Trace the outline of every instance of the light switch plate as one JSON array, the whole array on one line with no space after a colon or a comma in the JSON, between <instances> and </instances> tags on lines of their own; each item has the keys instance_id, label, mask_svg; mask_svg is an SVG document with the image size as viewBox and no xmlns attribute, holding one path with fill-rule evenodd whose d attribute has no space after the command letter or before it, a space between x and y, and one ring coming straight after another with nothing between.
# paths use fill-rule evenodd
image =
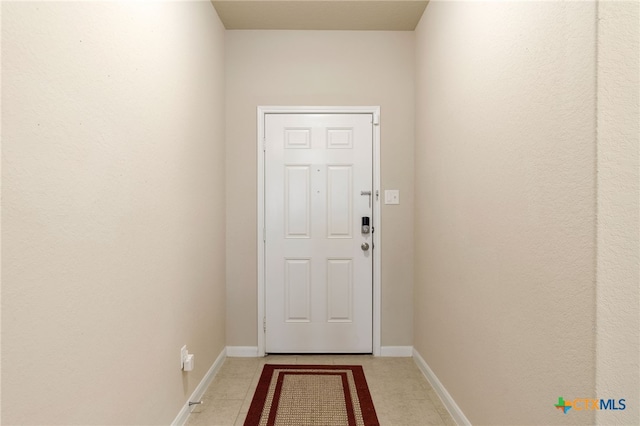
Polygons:
<instances>
[{"instance_id":1,"label":"light switch plate","mask_svg":"<svg viewBox=\"0 0 640 426\"><path fill-rule=\"evenodd\" d=\"M385 190L385 204L390 205L395 205L400 204L399 197L399 190Z\"/></svg>"}]
</instances>

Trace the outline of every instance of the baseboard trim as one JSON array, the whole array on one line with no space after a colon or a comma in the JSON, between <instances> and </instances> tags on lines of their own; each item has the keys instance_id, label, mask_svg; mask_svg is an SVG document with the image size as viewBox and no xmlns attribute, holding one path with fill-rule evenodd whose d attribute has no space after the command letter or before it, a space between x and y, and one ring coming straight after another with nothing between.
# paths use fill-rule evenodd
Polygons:
<instances>
[{"instance_id":1,"label":"baseboard trim","mask_svg":"<svg viewBox=\"0 0 640 426\"><path fill-rule=\"evenodd\" d=\"M200 401L207 388L221 367L227 355L225 347L221 352L196 388L184 405L174 420L171 424L173 426L181 426L185 425L193 407L189 407L189 401Z\"/></svg>"},{"instance_id":2,"label":"baseboard trim","mask_svg":"<svg viewBox=\"0 0 640 426\"><path fill-rule=\"evenodd\" d=\"M382 346L380 349L380 357L412 357L413 351L413 346Z\"/></svg>"},{"instance_id":3,"label":"baseboard trim","mask_svg":"<svg viewBox=\"0 0 640 426\"><path fill-rule=\"evenodd\" d=\"M471 422L467 418L443 385L419 353L413 348L413 358L419 368L430 383L438 395L456 423L457 425L466 426L471 426Z\"/></svg>"},{"instance_id":4,"label":"baseboard trim","mask_svg":"<svg viewBox=\"0 0 640 426\"><path fill-rule=\"evenodd\" d=\"M228 357L258 357L258 346L227 346L226 351Z\"/></svg>"}]
</instances>

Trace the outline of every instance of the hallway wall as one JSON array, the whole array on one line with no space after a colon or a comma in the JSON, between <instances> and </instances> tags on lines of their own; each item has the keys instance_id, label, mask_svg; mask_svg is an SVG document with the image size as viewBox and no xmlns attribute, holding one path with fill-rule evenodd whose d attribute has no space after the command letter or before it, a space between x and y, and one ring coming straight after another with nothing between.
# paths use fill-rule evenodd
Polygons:
<instances>
[{"instance_id":1,"label":"hallway wall","mask_svg":"<svg viewBox=\"0 0 640 426\"><path fill-rule=\"evenodd\" d=\"M640 339L640 117L640 2L598 2L598 133L597 172L598 204L597 331L596 395L609 398L625 398L628 405L624 411L599 410L596 415L597 424L620 425L640 424Z\"/></svg>"},{"instance_id":2,"label":"hallway wall","mask_svg":"<svg viewBox=\"0 0 640 426\"><path fill-rule=\"evenodd\" d=\"M121 425L170 424L225 345L224 72L224 30L210 2L2 2L2 424ZM185 374L179 367L179 349L184 343L195 356L195 371Z\"/></svg>"},{"instance_id":3,"label":"hallway wall","mask_svg":"<svg viewBox=\"0 0 640 426\"><path fill-rule=\"evenodd\" d=\"M560 395L570 399L595 397L595 243L596 81L595 77L596 5L590 2L430 2L423 16L416 33L416 172L414 345L472 424L593 424L594 412L576 410L567 416L553 407Z\"/></svg>"},{"instance_id":4,"label":"hallway wall","mask_svg":"<svg viewBox=\"0 0 640 426\"><path fill-rule=\"evenodd\" d=\"M226 31L227 177L227 345L232 346L257 346L257 261L256 220L257 208L256 107L260 105L381 105L381 189L399 189L401 205L382 206L382 227L381 232L383 256L381 278L381 341L383 346L410 346L412 341L413 243L413 168L414 120L414 32L337 31Z\"/></svg>"}]
</instances>

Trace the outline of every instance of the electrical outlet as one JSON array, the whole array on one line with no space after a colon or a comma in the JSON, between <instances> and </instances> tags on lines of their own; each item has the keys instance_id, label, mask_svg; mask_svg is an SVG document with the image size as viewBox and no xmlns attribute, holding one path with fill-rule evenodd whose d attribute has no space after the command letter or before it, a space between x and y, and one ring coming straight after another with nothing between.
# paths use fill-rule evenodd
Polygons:
<instances>
[{"instance_id":1,"label":"electrical outlet","mask_svg":"<svg viewBox=\"0 0 640 426\"><path fill-rule=\"evenodd\" d=\"M188 354L187 347L185 344L181 349L180 352L180 368L183 369L185 360Z\"/></svg>"}]
</instances>

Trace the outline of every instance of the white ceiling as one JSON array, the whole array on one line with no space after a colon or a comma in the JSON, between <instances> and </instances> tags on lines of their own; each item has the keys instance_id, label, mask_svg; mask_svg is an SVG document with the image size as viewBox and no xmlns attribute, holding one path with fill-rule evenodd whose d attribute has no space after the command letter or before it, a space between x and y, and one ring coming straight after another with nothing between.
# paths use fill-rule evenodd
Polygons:
<instances>
[{"instance_id":1,"label":"white ceiling","mask_svg":"<svg viewBox=\"0 0 640 426\"><path fill-rule=\"evenodd\" d=\"M211 0L226 29L248 30L253 29L286 30L369 30L410 31L414 30L423 13L428 1L418 0L230 0Z\"/></svg>"}]
</instances>

